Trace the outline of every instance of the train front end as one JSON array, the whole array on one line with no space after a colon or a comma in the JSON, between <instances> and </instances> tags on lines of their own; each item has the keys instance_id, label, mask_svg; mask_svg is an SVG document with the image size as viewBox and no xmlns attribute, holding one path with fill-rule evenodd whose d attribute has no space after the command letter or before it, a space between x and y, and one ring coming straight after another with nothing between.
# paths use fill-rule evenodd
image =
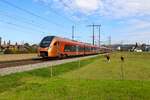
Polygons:
<instances>
[{"instance_id":1,"label":"train front end","mask_svg":"<svg viewBox=\"0 0 150 100\"><path fill-rule=\"evenodd\" d=\"M53 45L55 42L55 36L46 36L48 37L44 37L40 43L40 46L38 52L38 56L41 57L45 58L50 57L56 57L57 56L55 52L56 50L55 51Z\"/></svg>"}]
</instances>

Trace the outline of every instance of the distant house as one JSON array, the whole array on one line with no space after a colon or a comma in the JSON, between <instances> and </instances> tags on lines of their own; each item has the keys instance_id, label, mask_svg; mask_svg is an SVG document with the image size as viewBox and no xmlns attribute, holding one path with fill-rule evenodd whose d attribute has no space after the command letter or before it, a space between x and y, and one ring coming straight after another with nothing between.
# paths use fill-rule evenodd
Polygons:
<instances>
[{"instance_id":1,"label":"distant house","mask_svg":"<svg viewBox=\"0 0 150 100\"><path fill-rule=\"evenodd\" d=\"M143 50L144 51L150 51L150 46L145 46L140 48Z\"/></svg>"},{"instance_id":2,"label":"distant house","mask_svg":"<svg viewBox=\"0 0 150 100\"><path fill-rule=\"evenodd\" d=\"M135 45L130 44L132 45L128 44L123 45L119 44L114 44L116 45L112 45L111 48L117 51L130 51Z\"/></svg>"},{"instance_id":3,"label":"distant house","mask_svg":"<svg viewBox=\"0 0 150 100\"><path fill-rule=\"evenodd\" d=\"M150 51L150 46L148 46L147 49L147 51Z\"/></svg>"},{"instance_id":4,"label":"distant house","mask_svg":"<svg viewBox=\"0 0 150 100\"><path fill-rule=\"evenodd\" d=\"M32 47L35 48L39 47L39 44L33 44Z\"/></svg>"}]
</instances>

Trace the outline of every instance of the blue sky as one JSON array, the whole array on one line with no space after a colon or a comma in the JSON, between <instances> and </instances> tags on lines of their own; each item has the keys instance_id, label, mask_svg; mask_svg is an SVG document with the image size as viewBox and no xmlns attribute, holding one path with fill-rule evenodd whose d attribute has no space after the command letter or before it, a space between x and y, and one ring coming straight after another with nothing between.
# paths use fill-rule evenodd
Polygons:
<instances>
[{"instance_id":1,"label":"blue sky","mask_svg":"<svg viewBox=\"0 0 150 100\"><path fill-rule=\"evenodd\" d=\"M91 43L92 41L92 28L86 26L92 24L102 24L101 31L101 41L106 44L108 43L108 37L111 36L112 38L112 43L133 43L137 42L142 43L150 43L150 0L0 0L0 36L7 41L11 39L12 43L19 42L19 43L28 42L33 44L35 43L39 43L41 39L45 36L50 35L54 35L62 37L70 38L71 40L72 25L75 25L75 39L79 41ZM7 1L12 4L29 11L43 18L42 19L15 8L6 3L1 1ZM99 29L95 28L95 37L97 42L98 36L98 30Z\"/></svg>"}]
</instances>

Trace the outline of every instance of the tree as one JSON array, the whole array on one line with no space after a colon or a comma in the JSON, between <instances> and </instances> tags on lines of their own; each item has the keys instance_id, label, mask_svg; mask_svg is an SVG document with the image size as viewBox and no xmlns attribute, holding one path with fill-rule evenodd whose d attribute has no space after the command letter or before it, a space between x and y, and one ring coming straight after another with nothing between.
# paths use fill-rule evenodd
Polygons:
<instances>
[{"instance_id":1,"label":"tree","mask_svg":"<svg viewBox=\"0 0 150 100\"><path fill-rule=\"evenodd\" d=\"M140 48L138 47L138 43L136 41L135 49L136 49Z\"/></svg>"},{"instance_id":2,"label":"tree","mask_svg":"<svg viewBox=\"0 0 150 100\"><path fill-rule=\"evenodd\" d=\"M145 47L146 47L146 43L144 43L140 46Z\"/></svg>"},{"instance_id":3,"label":"tree","mask_svg":"<svg viewBox=\"0 0 150 100\"><path fill-rule=\"evenodd\" d=\"M6 42L4 40L4 45L6 45Z\"/></svg>"},{"instance_id":4,"label":"tree","mask_svg":"<svg viewBox=\"0 0 150 100\"><path fill-rule=\"evenodd\" d=\"M9 47L11 43L10 39L7 44Z\"/></svg>"},{"instance_id":5,"label":"tree","mask_svg":"<svg viewBox=\"0 0 150 100\"><path fill-rule=\"evenodd\" d=\"M17 41L15 45L18 46L18 45Z\"/></svg>"},{"instance_id":6,"label":"tree","mask_svg":"<svg viewBox=\"0 0 150 100\"><path fill-rule=\"evenodd\" d=\"M25 43L24 46L29 47L30 47L30 44L29 43Z\"/></svg>"}]
</instances>

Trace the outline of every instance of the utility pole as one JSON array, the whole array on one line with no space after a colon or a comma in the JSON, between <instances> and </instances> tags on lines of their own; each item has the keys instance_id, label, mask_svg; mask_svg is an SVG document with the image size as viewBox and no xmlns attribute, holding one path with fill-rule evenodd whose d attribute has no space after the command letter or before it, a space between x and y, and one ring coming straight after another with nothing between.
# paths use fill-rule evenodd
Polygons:
<instances>
[{"instance_id":1,"label":"utility pole","mask_svg":"<svg viewBox=\"0 0 150 100\"><path fill-rule=\"evenodd\" d=\"M72 40L74 40L74 24L72 27Z\"/></svg>"},{"instance_id":2,"label":"utility pole","mask_svg":"<svg viewBox=\"0 0 150 100\"><path fill-rule=\"evenodd\" d=\"M99 30L99 48L100 46L100 36L101 38L100 31L101 25L98 26Z\"/></svg>"},{"instance_id":3,"label":"utility pole","mask_svg":"<svg viewBox=\"0 0 150 100\"><path fill-rule=\"evenodd\" d=\"M95 39L93 38L95 38L94 34L95 30L94 31L95 27L99 27L99 43L100 41L100 29L101 25L97 25L93 24L92 25L88 25L88 27L93 27L93 37L92 35L93 39L93 46L94 44ZM100 44L99 45L100 47Z\"/></svg>"},{"instance_id":4,"label":"utility pole","mask_svg":"<svg viewBox=\"0 0 150 100\"><path fill-rule=\"evenodd\" d=\"M94 33L94 23L93 26L93 46L94 44L94 36L95 38Z\"/></svg>"},{"instance_id":5,"label":"utility pole","mask_svg":"<svg viewBox=\"0 0 150 100\"><path fill-rule=\"evenodd\" d=\"M123 40L121 40L121 51L123 51Z\"/></svg>"},{"instance_id":6,"label":"utility pole","mask_svg":"<svg viewBox=\"0 0 150 100\"><path fill-rule=\"evenodd\" d=\"M111 46L111 36L108 37L109 47Z\"/></svg>"}]
</instances>

